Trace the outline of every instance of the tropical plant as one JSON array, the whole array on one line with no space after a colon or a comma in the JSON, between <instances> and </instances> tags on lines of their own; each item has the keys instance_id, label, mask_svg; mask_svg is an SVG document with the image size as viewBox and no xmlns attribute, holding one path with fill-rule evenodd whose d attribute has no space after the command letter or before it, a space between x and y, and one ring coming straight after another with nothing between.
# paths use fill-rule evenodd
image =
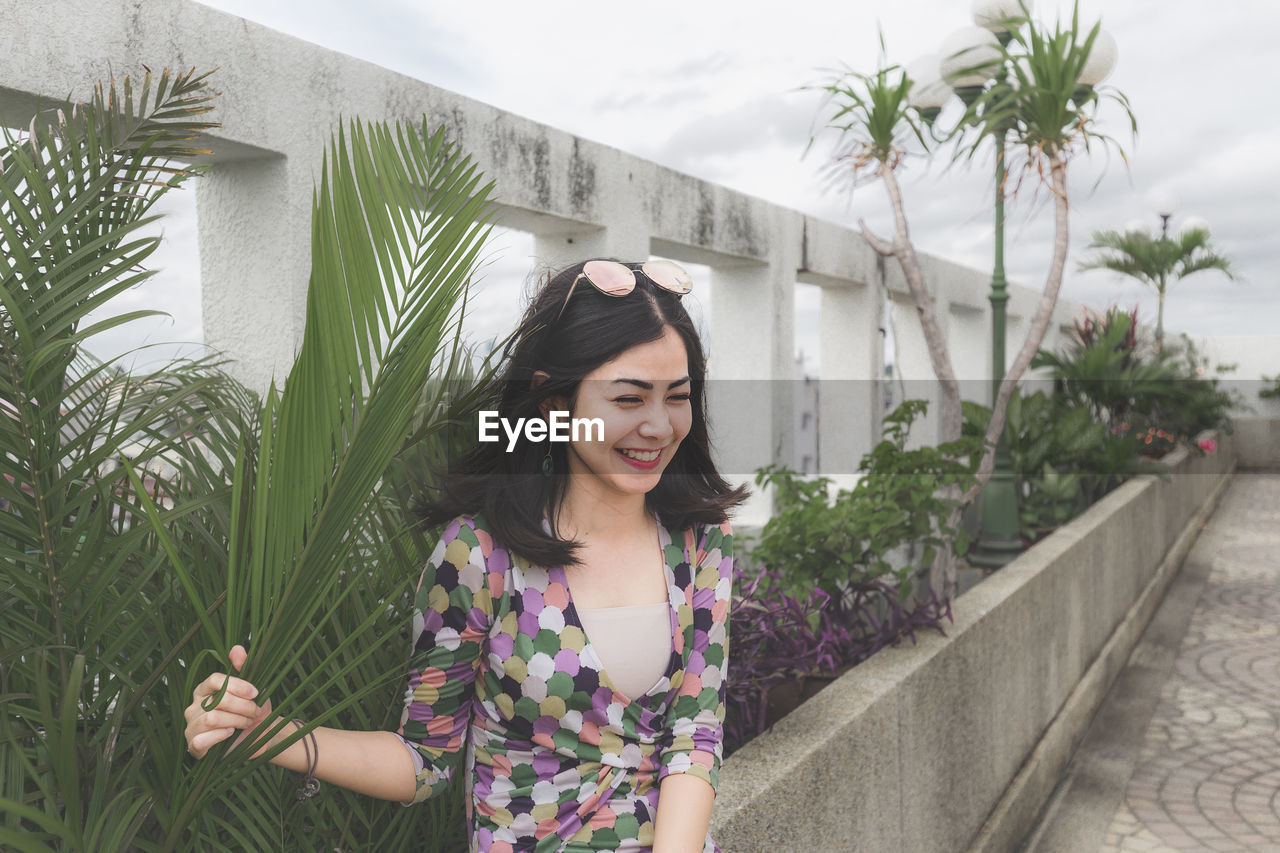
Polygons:
<instances>
[{"instance_id":1,"label":"tropical plant","mask_svg":"<svg viewBox=\"0 0 1280 853\"><path fill-rule=\"evenodd\" d=\"M1032 366L1047 368L1057 390L1073 403L1090 409L1095 419L1107 425L1113 435L1130 437L1139 453L1158 456L1179 443L1196 448L1195 437L1207 429L1230 429L1230 412L1244 404L1240 395L1224 387L1214 373L1229 373L1235 365L1220 365L1214 370L1185 334L1178 344L1168 347L1160 359L1141 344L1135 308L1129 315L1112 308L1101 318L1090 317L1075 326L1074 340L1060 353L1040 352Z\"/></svg>"},{"instance_id":2,"label":"tropical plant","mask_svg":"<svg viewBox=\"0 0 1280 853\"><path fill-rule=\"evenodd\" d=\"M880 579L891 581L899 600L906 601L912 594L915 575L931 566L938 549L953 548L962 551L966 544L963 530L943 526L955 503L938 492L944 486L968 487L973 475L964 460L979 446L970 438L934 447L905 448L912 423L927 411L927 401L907 400L885 418L883 439L859 462L860 478L854 487L829 497L831 481L824 477L803 480L798 473L771 465L757 471L756 484L775 488L775 512L750 550L751 560L781 572L790 584L820 588L837 604ZM914 551L914 557L902 559L903 552Z\"/></svg>"},{"instance_id":3,"label":"tropical plant","mask_svg":"<svg viewBox=\"0 0 1280 853\"><path fill-rule=\"evenodd\" d=\"M1178 341L1167 346L1163 352L1163 363L1173 371L1176 377L1172 393L1157 400L1148 415L1151 424L1165 431L1173 440L1194 448L1200 446L1194 441L1200 432L1215 429L1232 432L1232 412L1248 408L1244 398L1237 390L1224 386L1219 377L1232 372L1238 367L1234 364L1211 365L1209 360L1186 334L1181 334Z\"/></svg>"},{"instance_id":4,"label":"tropical plant","mask_svg":"<svg viewBox=\"0 0 1280 853\"><path fill-rule=\"evenodd\" d=\"M926 401L908 400L885 418L885 438L862 459L858 484L833 496L829 478L807 476L772 465L757 470L756 484L774 488L776 512L735 569L737 590L729 628L735 644L734 676L729 687L726 738L734 749L764 730L777 712L770 704L779 685L791 685L797 702L805 691L888 645L894 645L924 626L942 630L941 619L950 617L950 607L931 590L922 595L914 591L915 575L932 564L937 548L965 548L964 532L940 528L954 505L938 492L939 484L965 487L973 475L960 458L978 451L977 441L967 438L941 447L905 448L912 423L927 411Z\"/></svg>"},{"instance_id":5,"label":"tropical plant","mask_svg":"<svg viewBox=\"0 0 1280 853\"><path fill-rule=\"evenodd\" d=\"M877 178L883 182L895 217L895 234L890 242L877 237L861 218L858 225L864 237L881 256L897 258L918 313L934 374L939 384L939 429L943 442L960 437L961 423L961 398L959 384L909 230L901 188L896 173L907 154L907 143L913 139L926 152L932 142L931 123L911 102L910 94L914 84L904 68L884 62L885 46L883 32L880 36L882 62L873 74L846 69L820 87L826 94L824 128L838 132L837 152L833 162L837 174L849 176L854 186Z\"/></svg>"},{"instance_id":6,"label":"tropical plant","mask_svg":"<svg viewBox=\"0 0 1280 853\"><path fill-rule=\"evenodd\" d=\"M1088 409L1095 420L1112 429L1130 429L1129 424L1140 415L1154 415L1160 400L1172 400L1178 393L1178 373L1173 367L1143 357L1138 344L1136 310L1129 315L1112 308L1101 318L1090 317L1075 326L1074 337L1060 354L1041 350L1031 364L1036 368L1045 368L1054 381L1055 391L1072 404Z\"/></svg>"},{"instance_id":7,"label":"tropical plant","mask_svg":"<svg viewBox=\"0 0 1280 853\"><path fill-rule=\"evenodd\" d=\"M1010 398L1005 437L1018 498L1019 525L1023 538L1032 543L1073 518L1129 476L1140 473L1160 470L1140 461L1135 443L1096 418L1091 408L1057 393L1052 395L1039 391L1027 395L1019 391ZM985 432L991 411L978 403L965 402L965 434L979 436Z\"/></svg>"},{"instance_id":8,"label":"tropical plant","mask_svg":"<svg viewBox=\"0 0 1280 853\"><path fill-rule=\"evenodd\" d=\"M996 444L1003 430L1009 398L1044 340L1060 291L1068 248L1068 164L1072 158L1096 145L1116 145L1113 139L1098 130L1094 118L1102 101L1115 101L1128 115L1131 130L1136 133L1136 123L1122 92L1080 84L1100 29L1097 23L1086 31L1080 24L1077 4L1068 26L1046 27L1026 15L1000 22L1010 35L993 64L1005 69L1003 80L969 99L964 115L949 136L958 141L952 158L959 162L973 158L989 141L996 140L999 193L1020 186L1025 175L1035 175L1049 187L1054 203L1055 237L1044 287L1026 336L996 393L986 438L987 449L977 470L976 482L960 497L946 527L957 530L963 507L974 499L994 472ZM909 236L904 204L894 173L902 159L895 141L914 133L923 141L920 124L930 122L925 111L910 106L911 79L888 68L874 75L852 73L828 86L835 117L829 123L851 146L884 182L895 216L895 234L890 242L876 236L860 221L863 235L879 255L896 258L909 284L941 391L940 434L944 442L961 436L962 412L946 352L946 346ZM955 593L955 565L945 548L931 578L931 585L947 600ZM1010 142L1017 179L1006 182L1005 145Z\"/></svg>"},{"instance_id":9,"label":"tropical plant","mask_svg":"<svg viewBox=\"0 0 1280 853\"><path fill-rule=\"evenodd\" d=\"M271 728L296 715L312 726L337 718L347 727L387 728L398 720L411 585L431 543L405 516L405 478L383 474L419 442L438 442L475 400L460 391L464 360L457 338L463 293L487 230L487 189L469 160L428 127L350 124L330 145L313 210L312 268L303 347L284 387L260 399L204 362L181 362L147 377L125 377L83 355L82 342L138 313L88 324L84 317L150 273L142 267L160 238L139 236L158 197L197 172L172 163L199 153L190 141L210 126L207 75L166 73L99 87L88 104L66 104L52 123L36 119L25 138L6 134L0 202L0 402L0 615L0 847L21 851L96 850L400 849L411 841L422 849L451 850L461 845L460 799L443 800L422 812L332 789L302 806L283 771L249 759L251 743L221 746L196 765L182 751L182 714L195 683L215 667L226 669L231 644L249 643L247 674L276 702Z\"/></svg>"},{"instance_id":10,"label":"tropical plant","mask_svg":"<svg viewBox=\"0 0 1280 853\"><path fill-rule=\"evenodd\" d=\"M1197 227L1184 228L1175 238L1164 234L1156 238L1144 230L1096 230L1086 249L1094 250L1093 255L1077 265L1078 270L1106 269L1135 279L1155 290L1158 296L1158 310L1155 336L1157 352L1163 351L1164 337L1163 321L1166 291L1169 286L1195 273L1208 270L1218 270L1231 279L1235 276L1229 260L1212 243L1208 229Z\"/></svg>"}]
</instances>

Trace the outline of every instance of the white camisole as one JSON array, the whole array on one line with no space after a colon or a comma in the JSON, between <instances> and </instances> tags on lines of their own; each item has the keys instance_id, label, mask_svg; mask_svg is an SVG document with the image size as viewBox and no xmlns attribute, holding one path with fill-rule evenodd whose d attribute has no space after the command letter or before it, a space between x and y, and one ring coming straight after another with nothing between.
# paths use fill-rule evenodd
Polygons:
<instances>
[{"instance_id":1,"label":"white camisole","mask_svg":"<svg viewBox=\"0 0 1280 853\"><path fill-rule=\"evenodd\" d=\"M595 649L610 680L628 698L635 699L646 694L666 673L672 648L672 638L669 603L657 603L605 608L578 609L578 614L590 643Z\"/></svg>"}]
</instances>

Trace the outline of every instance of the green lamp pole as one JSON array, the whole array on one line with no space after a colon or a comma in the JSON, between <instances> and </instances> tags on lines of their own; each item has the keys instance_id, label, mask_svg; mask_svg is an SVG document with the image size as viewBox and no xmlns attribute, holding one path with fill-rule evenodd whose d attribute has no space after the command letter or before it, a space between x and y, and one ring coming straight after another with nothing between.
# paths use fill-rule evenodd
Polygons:
<instances>
[{"instance_id":1,"label":"green lamp pole","mask_svg":"<svg viewBox=\"0 0 1280 853\"><path fill-rule=\"evenodd\" d=\"M996 64L1003 56L996 45L1007 45L1012 36L1001 23L1025 13L1028 8L1013 0L988 0L974 4L973 11L974 26L962 28L951 35L942 46L941 76L970 107L987 86L1006 86L1006 69ZM993 473L982 493L980 538L967 559L973 565L983 568L998 568L1008 563L1022 550L1015 480L1004 436L997 442ZM992 311L992 372L991 401L993 405L1005 376L1008 289L1004 266L1004 204L1006 169L1006 131L996 137L995 180L995 214L994 261L989 299Z\"/></svg>"},{"instance_id":2,"label":"green lamp pole","mask_svg":"<svg viewBox=\"0 0 1280 853\"><path fill-rule=\"evenodd\" d=\"M916 84L910 94L911 102L930 123L935 120L948 97L947 86L971 107L987 86L1007 86L1009 56L1000 48L1009 44L1013 36L1005 27L1025 20L1031 11L1032 0L975 0L971 10L975 24L952 33L943 43L936 66L932 56L921 57L914 65L919 70L909 75ZM968 556L970 564L985 568L997 568L1010 562L1022 549L1018 511L1018 497L1007 444L1002 436L996 444L993 473L982 493L981 533L977 546ZM1008 288L1004 268L1004 193L1006 177L1006 148L1009 126L996 139L995 194L995 244L990 301L992 308L992 383L991 398L993 406L1005 377ZM1114 38L1099 29L1092 49L1076 77L1080 94L1085 95L1109 74L1117 59Z\"/></svg>"},{"instance_id":3,"label":"green lamp pole","mask_svg":"<svg viewBox=\"0 0 1280 853\"><path fill-rule=\"evenodd\" d=\"M1003 431L996 447L993 473L982 493L980 536L976 548L967 556L970 563L981 568L998 568L1008 563L1022 550L1016 484ZM997 140L995 184L995 236L994 262L989 300L992 308L992 376L991 399L993 406L1004 378L1006 359L1006 334L1008 291L1004 268L1004 219L1005 139L1003 133Z\"/></svg>"}]
</instances>

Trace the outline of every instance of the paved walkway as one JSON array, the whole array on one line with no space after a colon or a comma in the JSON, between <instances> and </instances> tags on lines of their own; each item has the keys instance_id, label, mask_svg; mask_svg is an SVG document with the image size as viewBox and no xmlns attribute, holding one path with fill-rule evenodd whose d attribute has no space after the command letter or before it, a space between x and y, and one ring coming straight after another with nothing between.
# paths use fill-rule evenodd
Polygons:
<instances>
[{"instance_id":1,"label":"paved walkway","mask_svg":"<svg viewBox=\"0 0 1280 853\"><path fill-rule=\"evenodd\" d=\"M1230 485L1091 726L1089 733L1023 849L1032 853L1090 853L1094 851L1280 851L1280 474L1242 473Z\"/></svg>"}]
</instances>

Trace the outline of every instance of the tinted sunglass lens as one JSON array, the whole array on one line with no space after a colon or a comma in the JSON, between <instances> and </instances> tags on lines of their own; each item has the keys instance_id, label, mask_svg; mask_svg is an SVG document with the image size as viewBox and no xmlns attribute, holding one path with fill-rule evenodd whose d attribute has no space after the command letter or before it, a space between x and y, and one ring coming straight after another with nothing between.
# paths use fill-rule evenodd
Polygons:
<instances>
[{"instance_id":1,"label":"tinted sunglass lens","mask_svg":"<svg viewBox=\"0 0 1280 853\"><path fill-rule=\"evenodd\" d=\"M657 285L671 292L682 295L691 292L693 285L692 280L688 273L676 263L669 261L660 260L646 262L642 267L643 272Z\"/></svg>"},{"instance_id":2,"label":"tinted sunglass lens","mask_svg":"<svg viewBox=\"0 0 1280 853\"><path fill-rule=\"evenodd\" d=\"M593 260L586 263L583 267L583 272L589 281L599 290L611 296L620 296L628 294L634 289L636 281L634 273L628 268L617 262L597 260Z\"/></svg>"}]
</instances>

